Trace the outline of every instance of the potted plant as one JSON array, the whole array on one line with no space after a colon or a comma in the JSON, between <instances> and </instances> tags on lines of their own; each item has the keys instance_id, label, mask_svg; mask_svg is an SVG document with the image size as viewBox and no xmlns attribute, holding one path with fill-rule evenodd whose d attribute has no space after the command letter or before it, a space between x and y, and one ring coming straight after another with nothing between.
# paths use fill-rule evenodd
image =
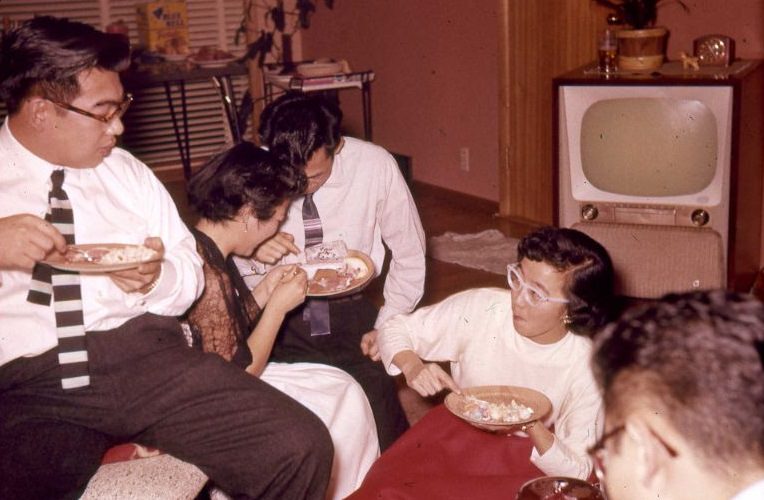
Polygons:
<instances>
[{"instance_id":1,"label":"potted plant","mask_svg":"<svg viewBox=\"0 0 764 500\"><path fill-rule=\"evenodd\" d=\"M686 12L690 11L687 6L682 0L594 0L599 4L612 9L628 29L621 29L616 34L618 41L618 69L642 71L659 68L664 61L668 30L664 27L655 27L658 8L661 4L671 2L678 3Z\"/></svg>"},{"instance_id":2,"label":"potted plant","mask_svg":"<svg viewBox=\"0 0 764 500\"><path fill-rule=\"evenodd\" d=\"M265 65L267 55L271 55L275 62L281 63L286 71L293 69L291 37L299 30L309 28L311 15L315 12L316 6L313 0L294 0L293 8L289 9L285 4L285 0L247 0L245 7L245 16L236 35L237 44L240 35L246 34L248 27L255 25L255 17L264 13L258 33L248 45L245 58L256 60L260 69ZM335 0L324 0L325 7L332 9Z\"/></svg>"}]
</instances>

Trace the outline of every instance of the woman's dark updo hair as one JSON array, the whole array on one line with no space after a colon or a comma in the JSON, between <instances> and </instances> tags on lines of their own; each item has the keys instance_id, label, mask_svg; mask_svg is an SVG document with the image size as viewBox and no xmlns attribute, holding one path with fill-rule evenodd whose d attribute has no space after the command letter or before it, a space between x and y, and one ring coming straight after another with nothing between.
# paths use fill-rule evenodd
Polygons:
<instances>
[{"instance_id":1,"label":"woman's dark updo hair","mask_svg":"<svg viewBox=\"0 0 764 500\"><path fill-rule=\"evenodd\" d=\"M277 163L271 154L250 142L244 141L214 156L189 180L188 193L189 202L200 217L216 222L235 219L242 208L248 205L259 220L266 220L272 217L277 206L285 200L300 194L306 188L307 180L302 171L288 164Z\"/></svg>"},{"instance_id":2,"label":"woman's dark updo hair","mask_svg":"<svg viewBox=\"0 0 764 500\"><path fill-rule=\"evenodd\" d=\"M517 248L518 260L526 259L537 262L545 262L561 272L570 271L566 283L567 298L569 301L567 315L569 319L568 328L575 333L589 335L594 333L611 319L614 312L614 273L611 259L603 246L587 235L575 229L548 227L543 227L529 234L520 241Z\"/></svg>"}]
</instances>

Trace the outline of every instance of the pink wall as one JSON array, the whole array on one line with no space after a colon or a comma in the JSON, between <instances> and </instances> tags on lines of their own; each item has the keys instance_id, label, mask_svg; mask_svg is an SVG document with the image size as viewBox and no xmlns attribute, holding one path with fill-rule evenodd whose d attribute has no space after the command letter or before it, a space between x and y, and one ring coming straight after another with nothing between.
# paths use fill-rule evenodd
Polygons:
<instances>
[{"instance_id":1,"label":"pink wall","mask_svg":"<svg viewBox=\"0 0 764 500\"><path fill-rule=\"evenodd\" d=\"M374 69L377 78L372 87L374 141L391 150L413 156L415 180L498 201L498 115L497 16L498 0L336 0L334 10L329 10L320 2L311 28L303 33L303 54L305 58L330 57L347 59L354 69ZM680 51L692 52L692 39L703 34L719 33L735 37L738 57L764 58L764 0L684 0L691 12L686 13L673 2L665 2L659 10L658 23L671 29L668 57L676 60ZM353 91L343 91L341 95L350 132L357 136L361 134L360 95ZM470 147L470 173L459 170L459 147Z\"/></svg>"},{"instance_id":2,"label":"pink wall","mask_svg":"<svg viewBox=\"0 0 764 500\"><path fill-rule=\"evenodd\" d=\"M670 28L670 36L667 54L670 59L678 59L681 51L692 53L692 40L702 35L719 34L730 36L736 40L736 56L744 58L764 58L764 0L684 0L690 11L685 13L676 3L665 3L659 8L657 24Z\"/></svg>"},{"instance_id":3,"label":"pink wall","mask_svg":"<svg viewBox=\"0 0 764 500\"><path fill-rule=\"evenodd\" d=\"M306 59L329 57L348 60L353 69L374 69L376 76L372 91L374 141L390 150L412 156L415 180L492 200L498 200L498 86L496 1L430 0L336 0L334 10L327 10L320 1L310 29L303 32L303 55ZM347 118L346 122L354 136L362 133L359 92L348 90L340 93ZM459 147L469 147L470 172L460 171Z\"/></svg>"}]
</instances>

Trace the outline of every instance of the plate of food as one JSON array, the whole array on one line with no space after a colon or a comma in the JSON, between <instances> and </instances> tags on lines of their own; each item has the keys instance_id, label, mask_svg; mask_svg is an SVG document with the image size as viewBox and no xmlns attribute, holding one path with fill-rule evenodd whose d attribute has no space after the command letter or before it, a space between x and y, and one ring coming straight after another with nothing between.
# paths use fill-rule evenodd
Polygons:
<instances>
[{"instance_id":1,"label":"plate of food","mask_svg":"<svg viewBox=\"0 0 764 500\"><path fill-rule=\"evenodd\" d=\"M143 263L152 262L160 259L159 253L142 245L105 243L98 244L69 245L65 254L54 253L42 262L52 267L63 270L84 273L100 273L118 271L136 268Z\"/></svg>"},{"instance_id":2,"label":"plate of food","mask_svg":"<svg viewBox=\"0 0 764 500\"><path fill-rule=\"evenodd\" d=\"M370 257L364 253L356 250L348 250L343 240L307 247L304 252L306 261L298 264L305 270L308 276L308 286L307 297L339 297L360 291L374 276L374 264Z\"/></svg>"},{"instance_id":3,"label":"plate of food","mask_svg":"<svg viewBox=\"0 0 764 500\"><path fill-rule=\"evenodd\" d=\"M594 485L585 481L579 479L559 476L553 476L549 477L542 477L531 480L525 483L518 492L516 500L605 500L605 497L601 490Z\"/></svg>"},{"instance_id":4,"label":"plate of food","mask_svg":"<svg viewBox=\"0 0 764 500\"><path fill-rule=\"evenodd\" d=\"M448 410L456 416L479 428L493 432L510 432L526 423L542 418L552 409L551 401L543 394L535 390L523 387L497 385L499 386L477 386L463 389L461 394L451 393L446 396L444 403Z\"/></svg>"},{"instance_id":5,"label":"plate of food","mask_svg":"<svg viewBox=\"0 0 764 500\"><path fill-rule=\"evenodd\" d=\"M192 56L188 58L188 61L199 66L203 68L220 68L224 67L233 62L238 58L234 57L209 60L202 60Z\"/></svg>"},{"instance_id":6,"label":"plate of food","mask_svg":"<svg viewBox=\"0 0 764 500\"><path fill-rule=\"evenodd\" d=\"M206 46L201 48L198 52L188 58L189 62L190 62L204 68L216 68L223 67L237 60L237 57L228 52L214 47Z\"/></svg>"}]
</instances>

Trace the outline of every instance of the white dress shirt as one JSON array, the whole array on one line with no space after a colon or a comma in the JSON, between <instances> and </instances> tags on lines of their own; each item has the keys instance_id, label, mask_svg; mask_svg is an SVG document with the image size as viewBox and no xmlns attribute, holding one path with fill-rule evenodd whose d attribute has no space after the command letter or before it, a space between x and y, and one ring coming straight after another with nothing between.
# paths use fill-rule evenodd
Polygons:
<instances>
[{"instance_id":1,"label":"white dress shirt","mask_svg":"<svg viewBox=\"0 0 764 500\"><path fill-rule=\"evenodd\" d=\"M425 277L425 236L414 201L395 160L386 150L374 144L345 136L345 144L335 157L329 179L312 195L321 219L324 243L343 239L348 248L367 253L374 262L376 275L380 275L385 255L385 244L391 251L391 260L383 291L385 301L375 323L377 327L396 314L411 312L422 297ZM303 250L305 237L302 215L303 197L292 202L280 230L294 236L296 246ZM254 286L263 275L251 275L251 260L238 259L237 263L249 286ZM289 256L284 258L282 263L297 262L302 256Z\"/></svg>"},{"instance_id":2,"label":"white dress shirt","mask_svg":"<svg viewBox=\"0 0 764 500\"><path fill-rule=\"evenodd\" d=\"M182 314L201 293L203 282L201 258L196 254L194 239L180 218L173 200L148 167L123 150L116 148L96 168L70 168L54 165L34 155L14 138L7 122L0 129L0 217L28 213L43 218L47 210L51 171L61 168L65 170L64 188L71 202L75 219L75 239L78 244L95 243L119 243L142 244L148 236L160 236L166 249L158 285L148 294L135 293L125 294L106 274L81 274L81 284L85 331L110 330L145 312L174 316ZM0 269L0 365L22 356L38 355L58 345L53 307L30 304L26 299L32 272Z\"/></svg>"},{"instance_id":3,"label":"white dress shirt","mask_svg":"<svg viewBox=\"0 0 764 500\"><path fill-rule=\"evenodd\" d=\"M743 490L736 494L731 500L760 500L764 499L764 479L762 479L747 487Z\"/></svg>"},{"instance_id":4,"label":"white dress shirt","mask_svg":"<svg viewBox=\"0 0 764 500\"><path fill-rule=\"evenodd\" d=\"M545 394L552 403L552 412L544 421L545 426L555 426L555 443L541 456L534 447L530 460L548 475L587 478L591 472L591 464L586 451L595 441L602 422L602 401L589 366L592 344L589 338L569 333L554 344L539 344L518 334L513 325L510 291L496 288L481 288L458 293L435 305L422 308L409 315L396 316L383 325L378 336L379 349L383 364L392 376L401 372L392 362L394 355L403 350L411 350L424 360L449 362L453 379L462 388L486 385L511 385L532 388Z\"/></svg>"}]
</instances>

